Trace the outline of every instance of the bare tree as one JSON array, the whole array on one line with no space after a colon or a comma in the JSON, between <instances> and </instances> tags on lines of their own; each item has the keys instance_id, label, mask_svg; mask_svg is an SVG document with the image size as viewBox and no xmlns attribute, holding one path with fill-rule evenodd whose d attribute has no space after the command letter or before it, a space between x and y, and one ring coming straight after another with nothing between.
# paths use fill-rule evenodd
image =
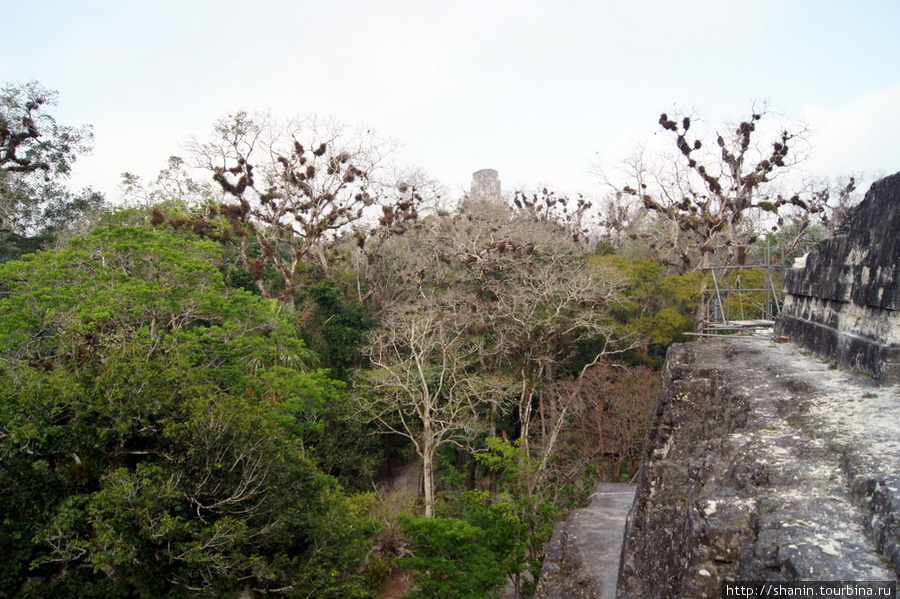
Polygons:
<instances>
[{"instance_id":1,"label":"bare tree","mask_svg":"<svg viewBox=\"0 0 900 599\"><path fill-rule=\"evenodd\" d=\"M396 182L385 194L390 200L382 203L379 217L376 222L364 222L354 228L350 238L355 247L354 270L359 301L369 301L376 311L392 303L390 299L402 294L404 290L389 279L395 274L397 257L402 256L401 261L405 264L418 264L417 270L425 267L423 260L427 254L423 253L421 247L409 252L410 244L400 241L399 237L424 226L419 216L448 214L444 208L443 199L444 187L419 169L405 169L393 173L390 179Z\"/></svg>"},{"instance_id":2,"label":"bare tree","mask_svg":"<svg viewBox=\"0 0 900 599\"><path fill-rule=\"evenodd\" d=\"M692 126L694 122L690 116L661 114L659 121L661 127L673 135L677 153L660 161L649 160L640 151L625 163L631 174L632 183L616 188L619 192L636 199L645 208L656 213L662 220L671 224L668 235L651 241L659 259L681 272L710 265L713 253L720 249L720 259L726 264L739 261L746 247L756 239L760 228L752 219L768 216L777 226L783 214L792 206L807 216L825 210L820 198L813 195L802 198L800 193L784 193L777 181L801 158L799 149L805 145L806 129L768 128L765 110L754 110L749 117L715 135L712 143L693 136Z\"/></svg>"},{"instance_id":3,"label":"bare tree","mask_svg":"<svg viewBox=\"0 0 900 599\"><path fill-rule=\"evenodd\" d=\"M432 517L434 508L434 460L436 451L447 443L465 447L484 426L483 415L502 402L509 392L500 378L484 373L480 367L483 351L483 338L469 334L467 313L459 311L461 303L441 293L442 296L427 296L402 306L398 305L383 317L381 326L373 332L365 352L374 368L360 372L361 391L356 397L361 412L388 431L409 438L423 464L425 516Z\"/></svg>"},{"instance_id":4,"label":"bare tree","mask_svg":"<svg viewBox=\"0 0 900 599\"><path fill-rule=\"evenodd\" d=\"M564 195L558 195L553 191L545 187L538 191L516 191L512 200L517 217L526 221L532 221L554 227L568 234L576 244L586 242L598 223L591 221L597 214L592 200L581 194L574 198L570 198Z\"/></svg>"},{"instance_id":5,"label":"bare tree","mask_svg":"<svg viewBox=\"0 0 900 599\"><path fill-rule=\"evenodd\" d=\"M532 209L525 205L519 210L507 211L504 219L502 206L469 206L461 223L463 231L453 237L457 244L464 240L467 245L456 250L463 261L477 305L478 320L472 324L483 329L489 340L488 354L498 367L510 372L518 382L518 413L521 438L526 448L531 437L534 410L540 411L541 389L557 375L557 369L570 358L583 341L599 341L598 356L628 346L628 341L615 338L615 326L610 310L622 300L623 278L619 272L588 260L585 255L585 237L564 224L540 214L536 219Z\"/></svg>"},{"instance_id":6,"label":"bare tree","mask_svg":"<svg viewBox=\"0 0 900 599\"><path fill-rule=\"evenodd\" d=\"M445 306L452 303L454 313L465 320L464 332L479 344L480 368L504 374L516 382L519 434L526 446L531 435L535 409L540 414L540 390L557 375L557 368L571 358L582 342L594 342L600 355L621 347L620 340L614 338L615 325L610 311L622 298L622 274L587 260L583 246L559 223L492 202L472 201L465 203L461 214L426 218L417 229L400 238L396 238L384 248L378 278L367 283L377 288L388 313L394 304L406 306L422 297L442 297L441 303L428 308L447 310Z\"/></svg>"},{"instance_id":7,"label":"bare tree","mask_svg":"<svg viewBox=\"0 0 900 599\"><path fill-rule=\"evenodd\" d=\"M273 295L264 280L265 266L273 266L282 279L281 300L292 301L298 280L305 267L315 267L326 273L330 271L329 246L340 234L350 232L352 226L367 219L377 220L379 208L395 200L407 206L405 210L397 209L405 223L419 216L411 199L386 193L381 171L385 159L395 146L392 142L382 141L371 130L350 132L338 122L310 117L279 122L266 115L253 116L240 112L216 123L213 140L206 142L192 141L189 148L198 166L210 171L230 202L210 203L203 214L187 223L198 233L235 246L241 259L265 297Z\"/></svg>"},{"instance_id":8,"label":"bare tree","mask_svg":"<svg viewBox=\"0 0 900 599\"><path fill-rule=\"evenodd\" d=\"M126 204L152 209L176 202L188 206L223 202L226 196L220 186L213 181L205 181L194 178L199 174L182 157L173 155L168 158L166 166L159 171L155 179L145 182L137 175L129 172L122 173L119 189L122 198Z\"/></svg>"},{"instance_id":9,"label":"bare tree","mask_svg":"<svg viewBox=\"0 0 900 599\"><path fill-rule=\"evenodd\" d=\"M643 222L646 212L629 195L617 190L608 194L600 203L598 211L597 223L599 232L599 240L610 244L615 248L620 248L625 245L627 237L635 234Z\"/></svg>"}]
</instances>

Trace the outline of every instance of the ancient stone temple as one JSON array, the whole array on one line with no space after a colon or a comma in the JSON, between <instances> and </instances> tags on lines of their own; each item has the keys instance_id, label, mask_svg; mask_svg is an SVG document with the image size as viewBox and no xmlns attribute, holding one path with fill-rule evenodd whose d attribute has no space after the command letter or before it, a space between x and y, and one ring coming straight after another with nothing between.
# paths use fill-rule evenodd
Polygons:
<instances>
[{"instance_id":1,"label":"ancient stone temple","mask_svg":"<svg viewBox=\"0 0 900 599\"><path fill-rule=\"evenodd\" d=\"M497 200L501 199L501 184L498 171L491 169L482 169L473 173L473 177L469 195L470 199L483 200Z\"/></svg>"},{"instance_id":2,"label":"ancient stone temple","mask_svg":"<svg viewBox=\"0 0 900 599\"><path fill-rule=\"evenodd\" d=\"M874 183L861 203L853 209L838 234L824 241L806 257L804 264L787 272L785 279L786 301L779 323L779 331L818 355L843 367L857 370L873 376L877 382L900 383L900 172Z\"/></svg>"}]
</instances>

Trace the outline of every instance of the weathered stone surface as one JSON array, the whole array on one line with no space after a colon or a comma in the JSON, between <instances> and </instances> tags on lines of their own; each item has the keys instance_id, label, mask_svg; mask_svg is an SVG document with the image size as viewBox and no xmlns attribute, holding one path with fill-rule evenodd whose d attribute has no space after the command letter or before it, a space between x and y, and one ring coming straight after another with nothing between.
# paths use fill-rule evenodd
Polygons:
<instances>
[{"instance_id":1,"label":"weathered stone surface","mask_svg":"<svg viewBox=\"0 0 900 599\"><path fill-rule=\"evenodd\" d=\"M793 344L777 344L761 339L699 342L671 347L646 447L634 505L628 519L619 580L619 597L632 599L719 598L722 580L896 580L900 558L900 389L874 386L871 380L840 371L812 357Z\"/></svg>"},{"instance_id":2,"label":"weathered stone surface","mask_svg":"<svg viewBox=\"0 0 900 599\"><path fill-rule=\"evenodd\" d=\"M615 595L625 520L634 498L635 489L633 485L602 483L595 488L587 507L577 511L566 521L558 525L547 548L535 599L613 599Z\"/></svg>"},{"instance_id":3,"label":"weathered stone surface","mask_svg":"<svg viewBox=\"0 0 900 599\"><path fill-rule=\"evenodd\" d=\"M820 355L841 365L872 374L879 382L900 383L900 248L900 172L874 183L862 202L853 209L839 234L822 242L807 256L803 267L790 269L785 276L786 301L777 326L779 331Z\"/></svg>"},{"instance_id":4,"label":"weathered stone surface","mask_svg":"<svg viewBox=\"0 0 900 599\"><path fill-rule=\"evenodd\" d=\"M489 201L498 201L502 199L501 184L498 171L491 169L482 169L473 173L472 184L469 193L469 197L476 200Z\"/></svg>"}]
</instances>

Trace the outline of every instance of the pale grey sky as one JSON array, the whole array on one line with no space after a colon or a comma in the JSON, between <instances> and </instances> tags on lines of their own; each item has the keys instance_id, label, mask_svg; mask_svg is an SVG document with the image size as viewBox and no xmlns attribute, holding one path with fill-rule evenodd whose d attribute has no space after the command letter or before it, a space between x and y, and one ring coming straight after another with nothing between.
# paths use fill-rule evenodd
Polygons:
<instances>
[{"instance_id":1,"label":"pale grey sky","mask_svg":"<svg viewBox=\"0 0 900 599\"><path fill-rule=\"evenodd\" d=\"M114 199L120 174L127 170L151 179L189 135L205 136L215 120L238 110L271 110L281 117L315 113L377 130L403 144L396 161L420 167L458 195L469 183L472 171L483 168L499 169L504 189L547 184L564 191L598 192L592 164L611 168L638 143L654 139L659 114L677 107L701 114L712 123L747 115L754 100L765 100L788 118L807 121L813 128L813 155L804 168L821 175L900 170L900 3L896 0L593 0L257 0L253 3L224 0L1 0L3 28L0 38L0 83L36 80L59 92L58 120L66 124L93 124L95 152L78 163L72 184L93 186Z\"/></svg>"}]
</instances>

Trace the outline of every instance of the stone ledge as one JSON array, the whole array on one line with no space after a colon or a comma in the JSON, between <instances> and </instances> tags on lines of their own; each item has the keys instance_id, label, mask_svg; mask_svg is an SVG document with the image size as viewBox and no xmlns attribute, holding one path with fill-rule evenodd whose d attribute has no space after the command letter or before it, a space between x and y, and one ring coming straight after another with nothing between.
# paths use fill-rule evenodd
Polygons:
<instances>
[{"instance_id":1,"label":"stone ledge","mask_svg":"<svg viewBox=\"0 0 900 599\"><path fill-rule=\"evenodd\" d=\"M779 319L779 333L791 337L794 341L813 351L822 358L835 361L840 367L853 369L870 374L876 383L893 385L900 383L900 347L884 343L848 332L842 331L830 326L784 313Z\"/></svg>"}]
</instances>

